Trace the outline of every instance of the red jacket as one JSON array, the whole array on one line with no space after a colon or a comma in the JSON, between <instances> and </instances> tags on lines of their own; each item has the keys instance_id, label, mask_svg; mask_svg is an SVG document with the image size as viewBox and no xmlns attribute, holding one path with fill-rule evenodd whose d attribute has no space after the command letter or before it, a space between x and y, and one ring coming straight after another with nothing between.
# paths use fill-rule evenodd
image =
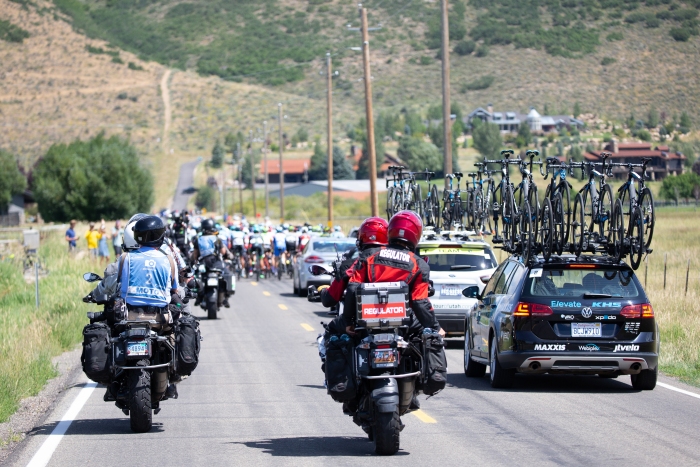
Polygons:
<instances>
[{"instance_id":1,"label":"red jacket","mask_svg":"<svg viewBox=\"0 0 700 467\"><path fill-rule=\"evenodd\" d=\"M384 282L397 282L402 281L408 284L410 296L410 305L416 317L423 327L439 330L440 326L435 316L433 308L428 297L430 268L427 263L413 252L391 246L375 253L365 259L360 259L355 263L348 287L347 299L343 314L346 322L355 322L356 307L353 284Z\"/></svg>"},{"instance_id":2,"label":"red jacket","mask_svg":"<svg viewBox=\"0 0 700 467\"><path fill-rule=\"evenodd\" d=\"M357 261L365 259L378 251L382 247L373 247L361 251L357 259L352 259L350 258L342 262L339 271L339 277L336 277L332 282L329 288L324 289L321 293L321 300L323 305L327 307L335 306L341 300L350 280L354 273L354 267Z\"/></svg>"}]
</instances>

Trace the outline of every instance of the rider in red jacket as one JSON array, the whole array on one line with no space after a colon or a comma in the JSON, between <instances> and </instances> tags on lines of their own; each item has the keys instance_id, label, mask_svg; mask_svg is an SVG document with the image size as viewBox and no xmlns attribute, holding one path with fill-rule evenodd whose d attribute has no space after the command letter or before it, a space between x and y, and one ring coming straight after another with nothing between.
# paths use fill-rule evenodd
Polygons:
<instances>
[{"instance_id":1,"label":"rider in red jacket","mask_svg":"<svg viewBox=\"0 0 700 467\"><path fill-rule=\"evenodd\" d=\"M355 263L348 287L343 315L345 322L349 324L347 328L348 333L354 333L354 325L350 324L355 322L355 301L353 284L402 281L409 285L410 303L415 317L422 327L437 330L441 335L445 334L438 323L428 296L430 268L424 260L414 253L422 233L422 220L417 214L411 211L404 210L397 213L390 220L388 226L388 247L379 251L364 259L360 259Z\"/></svg>"},{"instance_id":2,"label":"rider in red jacket","mask_svg":"<svg viewBox=\"0 0 700 467\"><path fill-rule=\"evenodd\" d=\"M355 259L349 258L342 262L339 271L339 276L335 278L329 287L322 290L321 295L321 302L326 307L330 307L340 302L350 279L354 272L353 267L358 261L362 261L386 246L388 242L387 230L388 228L388 223L385 219L378 217L370 217L363 221L359 229L357 243L360 252L359 257Z\"/></svg>"}]
</instances>

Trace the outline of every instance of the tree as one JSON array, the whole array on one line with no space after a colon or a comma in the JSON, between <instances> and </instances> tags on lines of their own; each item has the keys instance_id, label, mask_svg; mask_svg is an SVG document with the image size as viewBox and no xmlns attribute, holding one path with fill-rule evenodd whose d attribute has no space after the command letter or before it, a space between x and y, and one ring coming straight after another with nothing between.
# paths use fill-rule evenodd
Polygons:
<instances>
[{"instance_id":1,"label":"tree","mask_svg":"<svg viewBox=\"0 0 700 467\"><path fill-rule=\"evenodd\" d=\"M684 111L681 115L679 124L679 128L682 133L687 133L690 129L692 125L692 123L689 116L687 112Z\"/></svg>"},{"instance_id":2,"label":"tree","mask_svg":"<svg viewBox=\"0 0 700 467\"><path fill-rule=\"evenodd\" d=\"M700 176L700 160L697 160L693 163L692 168L692 172L699 176Z\"/></svg>"},{"instance_id":3,"label":"tree","mask_svg":"<svg viewBox=\"0 0 700 467\"><path fill-rule=\"evenodd\" d=\"M237 155L234 153L237 149L239 143L242 147L245 141L243 133L239 131L235 134L230 131L226 136L224 140L224 144L226 148L227 152L231 153L233 155L233 159L236 159Z\"/></svg>"},{"instance_id":4,"label":"tree","mask_svg":"<svg viewBox=\"0 0 700 467\"><path fill-rule=\"evenodd\" d=\"M583 154L580 146L576 145L573 145L570 150L569 155L569 161L572 161L579 162L583 161Z\"/></svg>"},{"instance_id":5,"label":"tree","mask_svg":"<svg viewBox=\"0 0 700 467\"><path fill-rule=\"evenodd\" d=\"M303 128L299 128L295 135L297 140L300 142L307 142L309 137L308 132L307 130Z\"/></svg>"},{"instance_id":6,"label":"tree","mask_svg":"<svg viewBox=\"0 0 700 467\"><path fill-rule=\"evenodd\" d=\"M430 171L440 171L443 166L443 158L439 149L433 144L425 142L420 139L406 136L399 139L399 146L397 150L397 155L401 160L405 162L409 169L415 171L421 171L427 169Z\"/></svg>"},{"instance_id":7,"label":"tree","mask_svg":"<svg viewBox=\"0 0 700 467\"><path fill-rule=\"evenodd\" d=\"M516 139L516 144L518 148L527 146L531 144L532 140L532 136L529 125L523 122L519 127L518 132Z\"/></svg>"},{"instance_id":8,"label":"tree","mask_svg":"<svg viewBox=\"0 0 700 467\"><path fill-rule=\"evenodd\" d=\"M39 160L33 173L33 192L38 204L39 211L45 220L51 222L65 222L71 219L91 220L128 218L135 213L150 211L153 200L153 180L150 172L139 165L139 157L136 150L128 141L117 136L107 138L101 133L88 141L77 140L70 144L55 144L50 147L46 155Z\"/></svg>"},{"instance_id":9,"label":"tree","mask_svg":"<svg viewBox=\"0 0 700 467\"><path fill-rule=\"evenodd\" d=\"M253 171L257 179L258 173L258 165L260 161L260 154L256 151L248 151L248 154L244 156L243 160L241 178L243 184L247 187L252 189L254 182L251 176L251 163L254 166Z\"/></svg>"},{"instance_id":10,"label":"tree","mask_svg":"<svg viewBox=\"0 0 700 467\"><path fill-rule=\"evenodd\" d=\"M216 194L213 188L209 185L205 185L197 190L197 194L195 198L195 204L199 209L205 208L211 211L215 209Z\"/></svg>"},{"instance_id":11,"label":"tree","mask_svg":"<svg viewBox=\"0 0 700 467\"><path fill-rule=\"evenodd\" d=\"M327 180L327 173L328 169L327 158L327 150L323 150L318 139L314 153L310 161L310 165L308 173L310 180ZM355 173L351 164L347 159L341 149L337 146L333 146L333 176L334 180L351 180L355 179Z\"/></svg>"},{"instance_id":12,"label":"tree","mask_svg":"<svg viewBox=\"0 0 700 467\"><path fill-rule=\"evenodd\" d=\"M434 120L442 120L443 117L442 112L442 105L440 104L436 104L438 105L433 105L429 107L427 115L427 118L429 121Z\"/></svg>"},{"instance_id":13,"label":"tree","mask_svg":"<svg viewBox=\"0 0 700 467\"><path fill-rule=\"evenodd\" d=\"M577 102L575 102L573 110L573 117L576 118L582 113L580 104L577 100Z\"/></svg>"},{"instance_id":14,"label":"tree","mask_svg":"<svg viewBox=\"0 0 700 467\"><path fill-rule=\"evenodd\" d=\"M669 176L664 179L660 190L660 194L662 198L673 200L677 202L681 198L687 199L693 197L694 197L694 187L700 185L700 176L692 172L688 172L677 176Z\"/></svg>"},{"instance_id":15,"label":"tree","mask_svg":"<svg viewBox=\"0 0 700 467\"><path fill-rule=\"evenodd\" d=\"M476 48L476 43L471 40L463 40L458 42L454 49L454 52L461 56L471 55Z\"/></svg>"},{"instance_id":16,"label":"tree","mask_svg":"<svg viewBox=\"0 0 700 467\"><path fill-rule=\"evenodd\" d=\"M215 168L219 168L223 165L224 157L224 149L219 140L217 139L215 144L212 150L212 157L210 163L211 167Z\"/></svg>"},{"instance_id":17,"label":"tree","mask_svg":"<svg viewBox=\"0 0 700 467\"><path fill-rule=\"evenodd\" d=\"M4 211L11 200L13 195L22 193L26 187L26 180L20 171L16 160L14 156L8 152L0 150L0 166L3 168L0 172L0 212Z\"/></svg>"},{"instance_id":18,"label":"tree","mask_svg":"<svg viewBox=\"0 0 700 467\"><path fill-rule=\"evenodd\" d=\"M649 111L648 116L647 123L647 127L651 129L658 127L660 120L659 114L655 107L652 106Z\"/></svg>"},{"instance_id":19,"label":"tree","mask_svg":"<svg viewBox=\"0 0 700 467\"><path fill-rule=\"evenodd\" d=\"M473 145L481 155L484 158L493 158L498 154L503 144L502 137L498 125L487 123L476 125L473 131Z\"/></svg>"}]
</instances>

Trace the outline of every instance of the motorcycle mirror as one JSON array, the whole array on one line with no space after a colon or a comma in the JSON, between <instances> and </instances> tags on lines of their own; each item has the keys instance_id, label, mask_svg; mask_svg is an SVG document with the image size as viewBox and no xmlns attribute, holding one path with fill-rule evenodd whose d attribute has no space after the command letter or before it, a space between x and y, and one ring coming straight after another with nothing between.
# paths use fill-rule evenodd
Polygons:
<instances>
[{"instance_id":1,"label":"motorcycle mirror","mask_svg":"<svg viewBox=\"0 0 700 467\"><path fill-rule=\"evenodd\" d=\"M94 282L102 280L102 277L101 277L97 274L90 272L83 274L83 276L84 280L88 282Z\"/></svg>"},{"instance_id":2,"label":"motorcycle mirror","mask_svg":"<svg viewBox=\"0 0 700 467\"><path fill-rule=\"evenodd\" d=\"M312 275L316 276L325 275L329 275L330 273L326 268L320 265L317 264L309 266L309 271Z\"/></svg>"},{"instance_id":3,"label":"motorcycle mirror","mask_svg":"<svg viewBox=\"0 0 700 467\"><path fill-rule=\"evenodd\" d=\"M469 286L462 290L462 293L464 297L469 298L479 298L479 287L477 286Z\"/></svg>"},{"instance_id":4,"label":"motorcycle mirror","mask_svg":"<svg viewBox=\"0 0 700 467\"><path fill-rule=\"evenodd\" d=\"M195 280L191 280L187 282L186 287L191 290L197 290L199 285L197 281Z\"/></svg>"}]
</instances>

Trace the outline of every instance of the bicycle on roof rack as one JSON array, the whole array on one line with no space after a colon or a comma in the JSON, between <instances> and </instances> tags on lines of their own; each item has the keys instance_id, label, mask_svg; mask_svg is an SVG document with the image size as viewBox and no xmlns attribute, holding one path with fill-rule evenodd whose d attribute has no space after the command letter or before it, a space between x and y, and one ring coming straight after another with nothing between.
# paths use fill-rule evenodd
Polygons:
<instances>
[{"instance_id":1,"label":"bicycle on roof rack","mask_svg":"<svg viewBox=\"0 0 700 467\"><path fill-rule=\"evenodd\" d=\"M387 194L387 215L389 218L399 211L406 209L416 212L421 215L422 209L420 196L420 186L416 183L415 178L412 172L406 171L406 168L402 166L391 166L387 168L391 171L393 179L386 181L388 191ZM388 186L390 182L394 182L392 186Z\"/></svg>"},{"instance_id":2,"label":"bicycle on roof rack","mask_svg":"<svg viewBox=\"0 0 700 467\"><path fill-rule=\"evenodd\" d=\"M415 211L424 219L426 226L431 226L438 227L440 210L438 192L435 184L430 184L430 182L435 175L435 173L427 170L420 172L411 172L414 180L418 177L425 177L425 180L428 184L428 192L425 199L422 199L421 192L421 187L416 181L415 185L416 189L416 205L419 210Z\"/></svg>"},{"instance_id":3,"label":"bicycle on roof rack","mask_svg":"<svg viewBox=\"0 0 700 467\"><path fill-rule=\"evenodd\" d=\"M537 187L533 179L532 170L532 165L539 165L540 173L544 176L541 160L534 161L535 157L539 156L539 150L527 150L526 159L517 164L523 180L516 186L513 193L517 198L516 209L520 230L518 241L519 245L519 250L526 262L532 253L536 254L543 249L544 243L538 243L540 205L537 193ZM547 226L548 232L546 233L548 242L547 257L551 256L551 205L547 203L548 209Z\"/></svg>"},{"instance_id":4,"label":"bicycle on roof rack","mask_svg":"<svg viewBox=\"0 0 700 467\"><path fill-rule=\"evenodd\" d=\"M449 180L449 188L443 191L442 227L447 230L452 230L456 227L457 228L463 227L463 223L462 219L463 215L463 211L461 195L460 182L463 177L462 172L458 172L451 174L446 174L445 178ZM457 178L457 185L456 189L453 189L453 180Z\"/></svg>"},{"instance_id":5,"label":"bicycle on roof rack","mask_svg":"<svg viewBox=\"0 0 700 467\"><path fill-rule=\"evenodd\" d=\"M544 177L546 181L551 171L552 177L549 184L546 189L544 199L550 201L553 221L552 228L552 250L557 254L561 255L567 245L569 238L569 229L571 217L571 198L570 191L572 188L571 184L566 180L568 165L553 157L546 158L546 168ZM559 183L555 182L559 176Z\"/></svg>"},{"instance_id":6,"label":"bicycle on roof rack","mask_svg":"<svg viewBox=\"0 0 700 467\"><path fill-rule=\"evenodd\" d=\"M585 251L595 252L596 250L607 252L612 238L612 218L613 212L612 191L605 178L612 175L612 167L606 164L606 160L612 154L603 152L599 155L603 158L602 163L588 162L570 162L570 171L579 167L583 179L588 170L588 181L577 194L574 200L572 230L572 240L571 251L578 256ZM601 171L596 170L596 166L601 166ZM596 177L600 183L596 188Z\"/></svg>"},{"instance_id":7,"label":"bicycle on roof rack","mask_svg":"<svg viewBox=\"0 0 700 467\"><path fill-rule=\"evenodd\" d=\"M473 180L474 186L472 201L470 205L470 216L471 221L468 228L482 235L485 231L489 234L493 233L491 222L491 203L495 196L495 190L496 182L491 175L501 172L498 170L488 170L485 163L475 163L474 165L478 168L476 180Z\"/></svg>"},{"instance_id":8,"label":"bicycle on roof rack","mask_svg":"<svg viewBox=\"0 0 700 467\"><path fill-rule=\"evenodd\" d=\"M499 164L502 177L495 190L494 202L492 207L495 235L493 239L493 243L503 245L503 249L511 253L515 252L518 224L517 224L515 200L513 195L514 187L510 181L509 170L509 165L518 165L522 160L509 158L514 155L514 150L502 150L500 154L504 158L500 160L484 160L484 164ZM499 214L503 227L500 233L498 228Z\"/></svg>"},{"instance_id":9,"label":"bicycle on roof rack","mask_svg":"<svg viewBox=\"0 0 700 467\"><path fill-rule=\"evenodd\" d=\"M622 205L622 214L624 218L623 224L627 230L631 230L631 213L634 207L638 206L641 210L642 217L641 217L644 228L644 245L645 249L649 249L653 235L655 223L654 199L651 190L645 186L645 179L649 178L647 171L647 166L652 158L642 158L642 164L622 163L616 163L612 166L620 167L624 167L628 169L628 174L627 181L618 189L617 196ZM641 176L635 172L633 168L642 168Z\"/></svg>"}]
</instances>

